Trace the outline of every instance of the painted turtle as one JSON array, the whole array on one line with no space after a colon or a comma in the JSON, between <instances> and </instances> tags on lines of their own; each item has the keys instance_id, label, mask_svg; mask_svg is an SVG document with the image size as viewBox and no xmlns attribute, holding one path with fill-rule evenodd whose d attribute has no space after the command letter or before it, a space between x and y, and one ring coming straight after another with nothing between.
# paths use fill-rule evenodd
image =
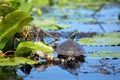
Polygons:
<instances>
[{"instance_id":1,"label":"painted turtle","mask_svg":"<svg viewBox=\"0 0 120 80\"><path fill-rule=\"evenodd\" d=\"M58 54L58 58L62 58L68 60L72 59L73 60L79 60L84 61L84 55L85 51L83 47L81 45L70 39L67 40L61 44L57 47L56 51Z\"/></svg>"}]
</instances>

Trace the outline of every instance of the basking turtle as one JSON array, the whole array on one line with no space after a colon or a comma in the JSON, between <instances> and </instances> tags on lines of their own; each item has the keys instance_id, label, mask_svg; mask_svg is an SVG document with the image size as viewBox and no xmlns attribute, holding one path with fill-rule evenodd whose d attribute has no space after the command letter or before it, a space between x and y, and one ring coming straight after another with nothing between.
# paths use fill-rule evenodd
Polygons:
<instances>
[{"instance_id":1,"label":"basking turtle","mask_svg":"<svg viewBox=\"0 0 120 80\"><path fill-rule=\"evenodd\" d=\"M57 47L56 51L58 54L58 58L61 58L71 60L69 59L76 60L83 59L84 58L84 54L85 52L83 47L79 44L70 39L67 40Z\"/></svg>"},{"instance_id":2,"label":"basking turtle","mask_svg":"<svg viewBox=\"0 0 120 80\"><path fill-rule=\"evenodd\" d=\"M70 60L79 60L84 61L84 55L85 51L83 47L79 44L71 39L67 39L66 41L61 44L57 47L56 51L58 54L58 58L60 58ZM76 30L71 36L70 38L75 36L77 32Z\"/></svg>"}]
</instances>

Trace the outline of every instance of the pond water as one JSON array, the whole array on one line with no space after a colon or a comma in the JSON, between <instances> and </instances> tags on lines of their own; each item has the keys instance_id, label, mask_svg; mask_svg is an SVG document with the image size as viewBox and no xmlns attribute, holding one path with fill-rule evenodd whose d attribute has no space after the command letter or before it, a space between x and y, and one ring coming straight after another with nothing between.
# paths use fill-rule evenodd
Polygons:
<instances>
[{"instance_id":1,"label":"pond water","mask_svg":"<svg viewBox=\"0 0 120 80\"><path fill-rule=\"evenodd\" d=\"M116 3L106 3L102 9L96 13L94 17L91 15L94 14L94 10L87 9L83 8L80 8L74 9L66 7L62 8L52 8L52 10L48 11L50 12L45 14L40 18L55 18L59 24L65 24L70 26L70 28L58 30L58 31L55 32L63 33L63 35L67 34L67 32L73 32L74 30L78 30L78 32L88 33L89 32L95 32L98 34L104 33L107 32L119 31L120 29L118 22L118 18L117 17L118 13L120 13L120 8L118 4ZM34 67L32 68L31 72L28 76L24 77L24 80L120 80L120 67L119 69L120 63L120 59L90 59L85 58L85 62L83 63L79 63L78 62L77 67L71 68L71 66L69 66L58 64L59 65L47 64L50 66L46 66L46 68L42 70L41 69L39 70ZM93 47L88 46L84 46L85 51L90 52L90 51L103 50L108 50L119 51L120 53L120 47L116 46L112 47L113 46L101 47L97 47L91 46ZM65 39L66 38L61 38L61 40ZM72 66L77 66L73 64ZM38 67L41 68L41 65Z\"/></svg>"},{"instance_id":2,"label":"pond water","mask_svg":"<svg viewBox=\"0 0 120 80\"><path fill-rule=\"evenodd\" d=\"M74 68L69 67L65 68L65 66L61 65L57 65L51 66L51 64L44 69L42 65L40 65L38 69L38 67L33 67L29 75L20 74L20 71L18 71L18 76L24 76L24 80L54 80L52 79L59 80L107 80L105 79L112 80L118 80L120 79L119 74L120 76L120 67L119 69L120 64L118 63L120 63L120 59L85 59L87 60L83 63L80 63L79 66L80 67ZM75 66L74 64L73 66Z\"/></svg>"},{"instance_id":3,"label":"pond water","mask_svg":"<svg viewBox=\"0 0 120 80\"><path fill-rule=\"evenodd\" d=\"M27 80L120 80L120 59L107 59L109 58L101 59L92 59L85 57L85 62L81 62L68 64L55 64L51 62L44 62L33 65L29 66L25 66L23 72L21 69L17 68L21 66L12 67L12 71L11 69L9 70L9 67L7 68L9 71L6 73L4 69L3 72L5 72L4 75L0 74L0 80L4 79L3 78L7 80L22 80L20 79ZM120 5L117 3L106 3L103 8L94 15L94 18L92 15L95 11L90 9L84 8L78 8L80 7L80 3L79 5L77 4L78 7L73 9L68 7L60 8L58 8L54 7L49 10L49 13L46 13L42 16L39 18L55 18L57 21L57 23L62 24L70 25L70 28L58 30L57 31L51 30L49 30L49 32L64 33L63 35L65 35L69 32L73 32L74 30L78 30L78 32L89 33L95 32L97 34L101 34L103 33L116 31L120 31L120 25L117 17L120 12ZM84 48L87 54L86 53L86 57L89 53L88 52L99 50L109 50L116 51L120 52L120 46L84 46ZM27 70L31 72L29 74L25 74L24 71ZM66 39L66 37L62 37L61 40L64 39ZM56 52L55 54L54 52L54 56L57 56ZM5 78L6 75L9 78ZM48 41L51 40L50 38ZM37 17L35 16L34 16L35 18ZM15 70L13 69L14 67L15 69ZM10 73L9 75L7 74Z\"/></svg>"}]
</instances>

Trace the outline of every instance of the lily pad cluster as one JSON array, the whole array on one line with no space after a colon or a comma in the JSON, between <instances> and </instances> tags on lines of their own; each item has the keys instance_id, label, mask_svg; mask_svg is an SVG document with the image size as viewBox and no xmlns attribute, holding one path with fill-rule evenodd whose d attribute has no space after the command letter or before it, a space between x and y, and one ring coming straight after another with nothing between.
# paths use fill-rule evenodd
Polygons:
<instances>
[{"instance_id":1,"label":"lily pad cluster","mask_svg":"<svg viewBox=\"0 0 120 80\"><path fill-rule=\"evenodd\" d=\"M120 40L119 42L120 38L120 32L114 32L110 33L107 33L99 35L94 36L91 38L83 38L78 40L78 41L81 45L90 46L115 46L120 44ZM91 59L101 59L105 58L114 59L120 58L120 53L116 51L101 50L97 51L93 51L89 52L88 53L86 58Z\"/></svg>"},{"instance_id":2,"label":"lily pad cluster","mask_svg":"<svg viewBox=\"0 0 120 80\"><path fill-rule=\"evenodd\" d=\"M120 52L112 51L92 51L94 52L90 52L87 56L88 59L95 59L108 58L115 58L113 59L117 58L115 59L120 58Z\"/></svg>"},{"instance_id":3,"label":"lily pad cluster","mask_svg":"<svg viewBox=\"0 0 120 80\"><path fill-rule=\"evenodd\" d=\"M100 35L95 36L91 38L83 38L78 40L78 41L81 45L85 45L90 46L90 45L97 46L107 46L105 45L109 46L114 45L119 45L120 43L120 32L115 32L111 33L107 33Z\"/></svg>"},{"instance_id":4,"label":"lily pad cluster","mask_svg":"<svg viewBox=\"0 0 120 80\"><path fill-rule=\"evenodd\" d=\"M55 19L52 19L47 18L43 19L36 19L32 22L34 25L39 27L44 30L57 30L65 28L69 28L70 26L63 24L58 24Z\"/></svg>"}]
</instances>

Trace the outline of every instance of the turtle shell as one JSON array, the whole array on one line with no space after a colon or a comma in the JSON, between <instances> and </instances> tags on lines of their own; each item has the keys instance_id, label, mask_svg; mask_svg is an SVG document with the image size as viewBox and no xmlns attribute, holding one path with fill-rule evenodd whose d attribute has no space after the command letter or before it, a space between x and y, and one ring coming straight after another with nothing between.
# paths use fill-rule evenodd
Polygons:
<instances>
[{"instance_id":1,"label":"turtle shell","mask_svg":"<svg viewBox=\"0 0 120 80\"><path fill-rule=\"evenodd\" d=\"M83 47L79 44L70 39L67 40L57 47L56 51L59 55L63 55L68 56L75 57L79 56L84 55L85 51Z\"/></svg>"}]
</instances>

